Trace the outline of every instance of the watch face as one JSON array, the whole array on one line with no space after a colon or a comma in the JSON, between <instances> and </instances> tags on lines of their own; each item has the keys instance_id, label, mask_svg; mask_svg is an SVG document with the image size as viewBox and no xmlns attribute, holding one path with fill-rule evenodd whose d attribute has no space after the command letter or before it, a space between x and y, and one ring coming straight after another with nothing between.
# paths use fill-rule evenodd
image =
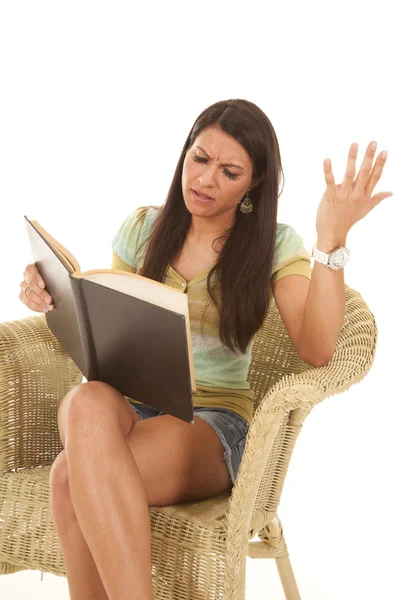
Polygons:
<instances>
[{"instance_id":1,"label":"watch face","mask_svg":"<svg viewBox=\"0 0 400 600\"><path fill-rule=\"evenodd\" d=\"M349 251L346 247L341 247L331 255L329 263L332 268L335 269L339 269L343 267L347 262L349 257Z\"/></svg>"}]
</instances>

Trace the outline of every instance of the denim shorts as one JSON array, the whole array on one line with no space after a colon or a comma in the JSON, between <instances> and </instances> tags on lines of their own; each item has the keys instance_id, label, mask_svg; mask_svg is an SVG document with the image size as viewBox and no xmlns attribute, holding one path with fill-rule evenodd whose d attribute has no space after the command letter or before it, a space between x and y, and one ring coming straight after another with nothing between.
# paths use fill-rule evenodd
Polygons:
<instances>
[{"instance_id":1,"label":"denim shorts","mask_svg":"<svg viewBox=\"0 0 400 600\"><path fill-rule=\"evenodd\" d=\"M194 416L197 416L207 422L217 434L222 443L224 450L224 459L228 469L232 485L234 485L244 450L249 426L246 420L235 412L229 409L213 407L194 407ZM167 414L146 404L136 404L130 403L133 410L143 419L156 416Z\"/></svg>"}]
</instances>

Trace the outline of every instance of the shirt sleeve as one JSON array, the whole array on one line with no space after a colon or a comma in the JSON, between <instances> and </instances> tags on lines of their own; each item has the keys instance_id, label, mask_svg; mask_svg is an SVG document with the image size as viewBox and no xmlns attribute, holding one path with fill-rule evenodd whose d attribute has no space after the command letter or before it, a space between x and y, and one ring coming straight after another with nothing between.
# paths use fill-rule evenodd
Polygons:
<instances>
[{"instance_id":1,"label":"shirt sleeve","mask_svg":"<svg viewBox=\"0 0 400 600\"><path fill-rule=\"evenodd\" d=\"M275 249L271 279L272 286L280 279L288 275L296 274L304 276L311 280L312 269L311 268L311 258L300 235L296 232L292 226L278 223Z\"/></svg>"},{"instance_id":2,"label":"shirt sleeve","mask_svg":"<svg viewBox=\"0 0 400 600\"><path fill-rule=\"evenodd\" d=\"M113 252L112 255L112 260L111 267L112 269L126 271L132 273L137 273L137 269L123 261L118 255Z\"/></svg>"},{"instance_id":3,"label":"shirt sleeve","mask_svg":"<svg viewBox=\"0 0 400 600\"><path fill-rule=\"evenodd\" d=\"M113 260L113 265L117 264L117 258L113 258L115 254L124 263L134 268L136 273L137 265L137 261L136 261L139 243L142 230L145 218L150 207L147 206L138 208L128 215L116 233L112 242ZM124 264L118 263L122 268ZM118 268L118 266L113 266L113 268Z\"/></svg>"}]
</instances>

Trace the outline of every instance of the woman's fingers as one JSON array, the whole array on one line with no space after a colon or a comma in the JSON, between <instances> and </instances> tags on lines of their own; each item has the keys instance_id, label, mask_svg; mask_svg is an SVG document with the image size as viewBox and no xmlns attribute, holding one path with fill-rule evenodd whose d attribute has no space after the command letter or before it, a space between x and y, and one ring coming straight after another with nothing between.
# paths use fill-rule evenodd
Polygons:
<instances>
[{"instance_id":1,"label":"woman's fingers","mask_svg":"<svg viewBox=\"0 0 400 600\"><path fill-rule=\"evenodd\" d=\"M331 197L331 198L335 198L335 186L336 188L334 176L332 170L332 165L330 159L324 159L324 173L327 189Z\"/></svg>"},{"instance_id":2,"label":"woman's fingers","mask_svg":"<svg viewBox=\"0 0 400 600\"><path fill-rule=\"evenodd\" d=\"M352 187L354 180L356 169L356 162L357 158L358 144L355 142L351 144L348 156L348 160L345 175L343 181L341 185L342 191L346 197L348 194L348 190Z\"/></svg>"},{"instance_id":3,"label":"woman's fingers","mask_svg":"<svg viewBox=\"0 0 400 600\"><path fill-rule=\"evenodd\" d=\"M362 163L354 184L355 185L354 190L357 194L364 195L364 191L370 177L373 160L377 146L376 142L372 141L368 146Z\"/></svg>"},{"instance_id":4,"label":"woman's fingers","mask_svg":"<svg viewBox=\"0 0 400 600\"><path fill-rule=\"evenodd\" d=\"M374 189L382 174L383 170L386 160L387 156L387 152L384 151L379 154L376 160L365 191L367 198L370 197Z\"/></svg>"},{"instance_id":5,"label":"woman's fingers","mask_svg":"<svg viewBox=\"0 0 400 600\"><path fill-rule=\"evenodd\" d=\"M341 190L346 198L350 192L354 186L357 196L361 194L363 197L370 198L373 191L382 174L388 153L384 151L379 154L371 171L371 168L376 149L376 142L372 141L368 147L356 179L354 181L354 177L356 170L356 164L358 145L355 141L351 146L349 153L347 166L345 175L341 186ZM385 197L388 197L388 193L385 192Z\"/></svg>"},{"instance_id":6,"label":"woman's fingers","mask_svg":"<svg viewBox=\"0 0 400 600\"><path fill-rule=\"evenodd\" d=\"M21 289L20 298L30 309L37 311L46 312L52 309L52 299L46 290L40 287L39 282L43 281L37 268L34 264L31 264L26 267L24 274L25 279L20 285Z\"/></svg>"},{"instance_id":7,"label":"woman's fingers","mask_svg":"<svg viewBox=\"0 0 400 600\"><path fill-rule=\"evenodd\" d=\"M381 202L383 200L394 195L393 194L392 192L381 192L376 194L370 199L370 201L374 207L375 206Z\"/></svg>"},{"instance_id":8,"label":"woman's fingers","mask_svg":"<svg viewBox=\"0 0 400 600\"><path fill-rule=\"evenodd\" d=\"M23 304L24 304L29 308L34 311L39 312L47 312L47 309L45 309L42 303L35 302L30 296L31 294L30 290L28 289L26 295L25 293L23 288L19 294L19 298Z\"/></svg>"}]
</instances>

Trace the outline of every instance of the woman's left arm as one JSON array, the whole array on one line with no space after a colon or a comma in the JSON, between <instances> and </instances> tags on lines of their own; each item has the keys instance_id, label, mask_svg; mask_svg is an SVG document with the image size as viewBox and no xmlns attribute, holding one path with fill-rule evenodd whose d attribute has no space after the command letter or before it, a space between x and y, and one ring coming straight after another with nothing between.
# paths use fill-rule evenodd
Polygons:
<instances>
[{"instance_id":1,"label":"woman's left arm","mask_svg":"<svg viewBox=\"0 0 400 600\"><path fill-rule=\"evenodd\" d=\"M311 281L303 275L291 274L280 279L273 285L273 292L275 301L286 329L300 358L309 364L317 367L327 364L333 355L338 337L344 320L345 304L344 278L343 269L335 271L315 261L311 276ZM325 245L317 243L317 248L324 250ZM327 252L332 248L326 246Z\"/></svg>"},{"instance_id":2,"label":"woman's left arm","mask_svg":"<svg viewBox=\"0 0 400 600\"><path fill-rule=\"evenodd\" d=\"M276 282L273 290L275 299L283 321L301 358L310 364L321 366L327 363L333 356L337 340L344 321L345 303L344 269L334 270L327 266L315 261L310 282L301 276L287 276ZM351 144L345 176L341 184L335 185L330 159L324 160L324 171L327 187L319 205L316 219L317 241L316 248L328 254L338 246L345 246L348 232L355 223L363 218L378 204L384 199L393 195L391 192L381 192L370 197L381 176L385 162L387 153L381 151L371 171L377 143L370 142L360 169L354 181L358 144Z\"/></svg>"},{"instance_id":3,"label":"woman's left arm","mask_svg":"<svg viewBox=\"0 0 400 600\"><path fill-rule=\"evenodd\" d=\"M299 330L298 339L298 354L307 362L315 366L322 366L328 363L334 353L336 344L344 321L345 303L344 268L337 270L333 270L315 260L305 302L303 316ZM333 242L319 240L316 245L319 250L328 253L338 246L345 246L347 239L343 238Z\"/></svg>"}]
</instances>

